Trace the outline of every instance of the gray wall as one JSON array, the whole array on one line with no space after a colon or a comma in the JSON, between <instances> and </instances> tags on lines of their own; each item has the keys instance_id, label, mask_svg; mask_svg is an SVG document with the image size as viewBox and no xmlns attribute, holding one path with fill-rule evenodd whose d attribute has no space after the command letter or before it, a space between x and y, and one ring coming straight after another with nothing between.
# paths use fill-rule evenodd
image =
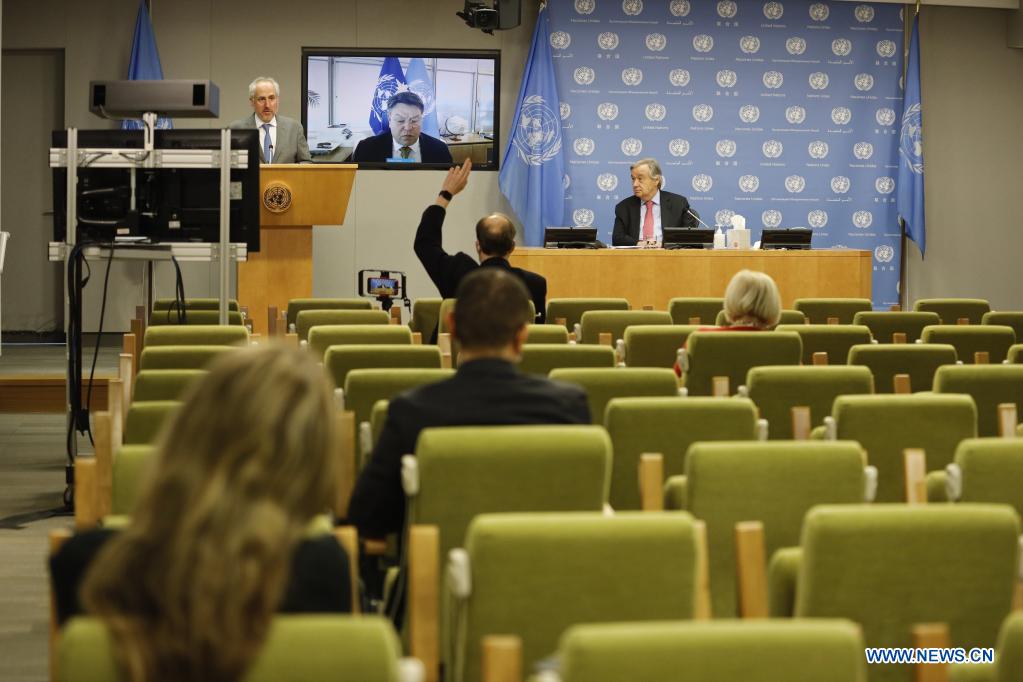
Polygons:
<instances>
[{"instance_id":1,"label":"gray wall","mask_svg":"<svg viewBox=\"0 0 1023 682\"><path fill-rule=\"evenodd\" d=\"M1018 189L1023 140L1014 127L1023 101L1023 51L1006 47L1008 10L925 6L921 31L927 177L928 251L924 261L910 244L906 284L910 298L952 295L988 297L998 309L1023 309L1023 301L1015 281L1015 262L1023 241L1016 224L1023 195ZM502 142L506 139L536 14L536 2L523 2L523 27L491 37L465 27L454 15L463 0L301 0L282 13L279 4L261 0L153 0L153 19L166 78L212 78L221 88L221 119L193 123L202 126L221 126L247 113L246 86L255 74L272 74L282 83L282 114L300 116L300 49L305 46L436 48L441 47L500 49L502 53L501 94ZM440 187L442 173L360 171L344 227L316 227L314 234L314 295L354 295L359 268L404 269L409 275L409 292L413 297L437 295L410 249L420 212ZM62 48L65 52L65 115L67 124L89 129L106 125L87 111L87 87L89 79L122 77L126 72L137 0L3 0L3 49ZM452 205L445 235L446 248L472 251L471 223L484 212L509 209L498 189L496 172L479 172ZM138 266L122 265L112 277L107 329L127 329L127 319L139 299ZM206 266L190 265L186 273L188 295L215 295L215 272ZM157 267L158 290L170 293L173 280L169 265ZM88 297L86 330L98 309L97 286ZM19 301L6 292L4 314L17 314ZM23 179L6 174L4 190ZM36 259L45 270L41 253L21 256ZM265 17L272 17L271 28L264 28Z\"/></svg>"}]
</instances>

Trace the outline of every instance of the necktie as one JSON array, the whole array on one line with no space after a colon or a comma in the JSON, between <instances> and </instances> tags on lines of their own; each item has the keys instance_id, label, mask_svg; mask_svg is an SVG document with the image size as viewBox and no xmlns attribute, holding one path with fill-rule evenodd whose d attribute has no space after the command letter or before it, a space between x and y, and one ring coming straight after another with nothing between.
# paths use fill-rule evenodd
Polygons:
<instances>
[{"instance_id":1,"label":"necktie","mask_svg":"<svg viewBox=\"0 0 1023 682\"><path fill-rule=\"evenodd\" d=\"M654 239L654 227L653 204L652 200L648 200L645 204L646 208L646 212L643 225L642 239L648 241Z\"/></svg>"},{"instance_id":2,"label":"necktie","mask_svg":"<svg viewBox=\"0 0 1023 682\"><path fill-rule=\"evenodd\" d=\"M272 142L270 130L271 126L269 123L265 123L261 126L264 131L263 152L264 163L271 163L272 159Z\"/></svg>"},{"instance_id":3,"label":"necktie","mask_svg":"<svg viewBox=\"0 0 1023 682\"><path fill-rule=\"evenodd\" d=\"M406 159L410 157L412 151L409 146L402 146L400 149L401 158Z\"/></svg>"}]
</instances>

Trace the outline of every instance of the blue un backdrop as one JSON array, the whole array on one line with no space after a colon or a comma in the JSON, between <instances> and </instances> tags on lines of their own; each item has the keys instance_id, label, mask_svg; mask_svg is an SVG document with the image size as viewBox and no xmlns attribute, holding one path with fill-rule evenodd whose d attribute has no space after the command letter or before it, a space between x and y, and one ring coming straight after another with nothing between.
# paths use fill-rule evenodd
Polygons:
<instances>
[{"instance_id":1,"label":"blue un backdrop","mask_svg":"<svg viewBox=\"0 0 1023 682\"><path fill-rule=\"evenodd\" d=\"M550 2L550 42L559 91L564 136L566 223L598 226L600 238L610 244L614 204L631 194L629 164L648 155L660 160L668 190L685 195L707 224L729 224L732 214L744 215L755 241L764 227L812 227L814 247L871 250L874 264L873 295L876 307L898 303L900 232L895 207L901 89L903 21L899 5L809 1L557 0Z\"/></svg>"}]
</instances>

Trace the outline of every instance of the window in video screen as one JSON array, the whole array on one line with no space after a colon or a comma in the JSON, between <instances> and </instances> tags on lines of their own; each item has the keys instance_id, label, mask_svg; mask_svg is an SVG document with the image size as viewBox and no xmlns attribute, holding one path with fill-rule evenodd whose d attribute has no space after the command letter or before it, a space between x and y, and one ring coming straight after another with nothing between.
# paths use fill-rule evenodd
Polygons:
<instances>
[{"instance_id":1,"label":"window in video screen","mask_svg":"<svg viewBox=\"0 0 1023 682\"><path fill-rule=\"evenodd\" d=\"M496 103L498 58L495 53L399 55L310 51L305 52L305 126L313 162L334 163L358 161L371 166L400 167L404 165L461 163L465 158L472 158L475 168L497 168ZM425 107L421 115L413 104L395 109L394 121L387 118L386 103L392 94L408 91L417 95ZM405 141L417 138L419 158L402 159L396 154L402 143L392 146L395 138L403 136ZM369 140L355 159L352 155L362 140Z\"/></svg>"}]
</instances>

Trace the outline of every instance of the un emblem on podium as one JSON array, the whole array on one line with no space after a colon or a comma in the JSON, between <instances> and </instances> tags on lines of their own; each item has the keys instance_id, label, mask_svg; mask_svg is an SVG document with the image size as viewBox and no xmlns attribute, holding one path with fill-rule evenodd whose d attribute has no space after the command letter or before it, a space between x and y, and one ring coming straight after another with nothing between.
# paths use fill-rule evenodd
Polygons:
<instances>
[{"instance_id":1,"label":"un emblem on podium","mask_svg":"<svg viewBox=\"0 0 1023 682\"><path fill-rule=\"evenodd\" d=\"M273 182L266 187L263 193L263 204L266 209L272 213L278 214L286 212L291 206L293 197L292 192L286 184L279 182Z\"/></svg>"}]
</instances>

